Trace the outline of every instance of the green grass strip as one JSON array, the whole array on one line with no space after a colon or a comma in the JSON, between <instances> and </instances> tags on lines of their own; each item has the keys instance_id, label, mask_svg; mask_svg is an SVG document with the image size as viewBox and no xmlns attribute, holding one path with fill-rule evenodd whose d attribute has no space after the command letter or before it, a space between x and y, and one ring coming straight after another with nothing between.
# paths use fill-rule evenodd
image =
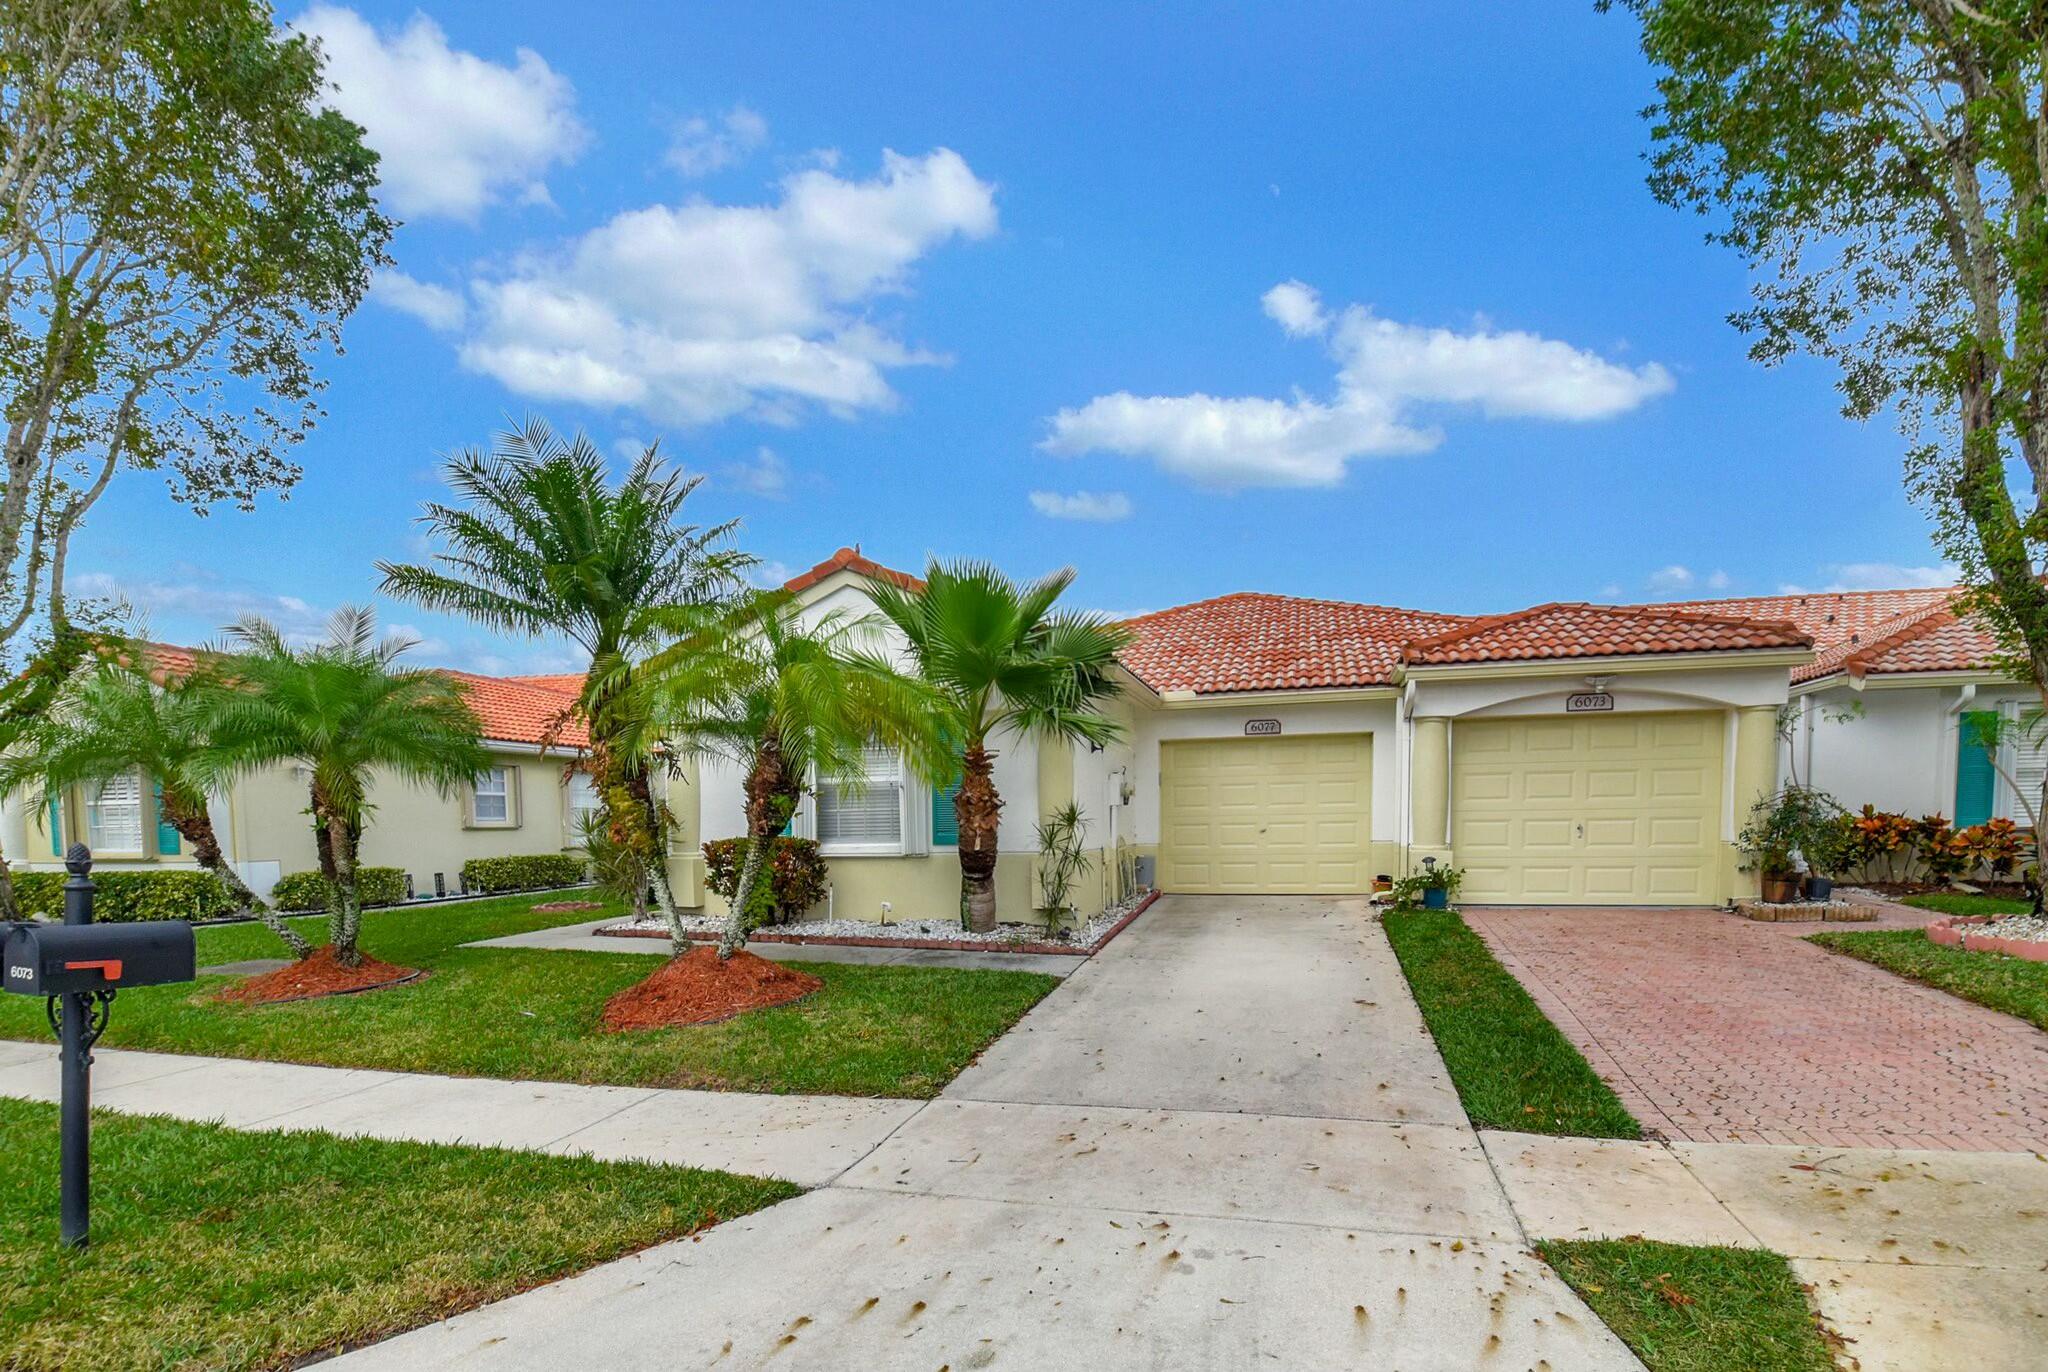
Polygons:
<instances>
[{"instance_id":1,"label":"green grass strip","mask_svg":"<svg viewBox=\"0 0 2048 1372\"><path fill-rule=\"evenodd\" d=\"M822 991L792 1005L751 1012L715 1025L609 1034L597 1024L606 999L656 970L657 957L546 950L464 948L467 942L588 919L590 914L534 912L548 897L530 895L470 904L367 912L361 937L366 951L397 965L428 969L425 980L393 990L270 1006L223 1005L211 999L229 980L123 991L105 1045L114 1047L452 1075L765 1092L931 1098L1056 985L1057 979L1036 973L799 962L824 982ZM241 924L197 930L199 965L282 955L278 940L257 924ZM0 995L0 1036L46 1041L49 1034L40 999ZM325 939L325 919L297 921L309 938ZM614 941L646 953L666 950L661 941Z\"/></svg>"},{"instance_id":2,"label":"green grass strip","mask_svg":"<svg viewBox=\"0 0 2048 1372\"><path fill-rule=\"evenodd\" d=\"M1889 931L1831 931L1809 936L1809 941L1829 950L1851 956L1985 1007L2019 1018L2048 1031L2048 963L2032 962L1993 953L1968 951L1932 943L1920 929Z\"/></svg>"},{"instance_id":3,"label":"green grass strip","mask_svg":"<svg viewBox=\"0 0 2048 1372\"><path fill-rule=\"evenodd\" d=\"M0 1367L75 1372L109 1369L233 1369L287 1365L315 1353L417 1326L798 1194L790 1184L711 1171L489 1149L338 1138L320 1133L253 1133L164 1119L100 1112L94 1119L93 1243L83 1253L61 1249L57 1240L57 1110L47 1105L0 1099L0 1354Z\"/></svg>"},{"instance_id":4,"label":"green grass strip","mask_svg":"<svg viewBox=\"0 0 2048 1372\"><path fill-rule=\"evenodd\" d=\"M1949 915L2005 915L2030 913L2031 905L2027 900L1954 892L1933 892L1905 897L1901 902L1912 907L1930 910Z\"/></svg>"},{"instance_id":5,"label":"green grass strip","mask_svg":"<svg viewBox=\"0 0 2048 1372\"><path fill-rule=\"evenodd\" d=\"M1605 1083L1456 912L1388 912L1383 923L1468 1116L1477 1127L1551 1134L1635 1139L1641 1136L1640 1126Z\"/></svg>"},{"instance_id":6,"label":"green grass strip","mask_svg":"<svg viewBox=\"0 0 2048 1372\"><path fill-rule=\"evenodd\" d=\"M1798 1280L1786 1259L1772 1252L1628 1240L1539 1243L1538 1251L1653 1372L1833 1372L1835 1363Z\"/></svg>"}]
</instances>

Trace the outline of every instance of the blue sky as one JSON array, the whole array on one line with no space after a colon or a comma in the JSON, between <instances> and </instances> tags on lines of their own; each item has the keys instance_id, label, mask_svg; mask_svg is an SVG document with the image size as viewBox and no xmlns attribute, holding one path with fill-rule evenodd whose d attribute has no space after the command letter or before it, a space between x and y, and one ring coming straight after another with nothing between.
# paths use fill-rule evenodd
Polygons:
<instances>
[{"instance_id":1,"label":"blue sky","mask_svg":"<svg viewBox=\"0 0 2048 1372\"><path fill-rule=\"evenodd\" d=\"M298 451L307 474L288 500L195 520L143 473L123 478L74 553L89 588L125 593L159 637L195 642L252 609L309 632L330 606L372 597L375 559L419 556L418 504L437 492L436 459L531 411L617 450L659 436L673 459L709 478L692 503L700 520L743 519L742 545L771 564L799 570L848 542L892 565L979 554L1021 575L1074 564L1079 604L1126 613L1244 588L1471 612L1559 599L1646 599L1923 581L1942 575L1923 520L1901 493L1897 432L1840 418L1832 371L1815 362L1760 369L1725 317L1747 299L1742 266L1642 186L1649 79L1626 19L1571 0L1505 6L897 4L885 13L844 6L499 3L282 7L329 46L337 97L384 155L397 269L347 324L320 428ZM508 672L573 666L558 644L505 641L402 605L379 607L425 640L422 659Z\"/></svg>"}]
</instances>

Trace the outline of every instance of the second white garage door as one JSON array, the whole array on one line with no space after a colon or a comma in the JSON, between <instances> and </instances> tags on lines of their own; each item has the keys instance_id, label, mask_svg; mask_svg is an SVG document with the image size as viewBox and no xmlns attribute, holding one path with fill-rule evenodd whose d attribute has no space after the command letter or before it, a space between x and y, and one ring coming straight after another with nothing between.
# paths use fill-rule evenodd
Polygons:
<instances>
[{"instance_id":1,"label":"second white garage door","mask_svg":"<svg viewBox=\"0 0 2048 1372\"><path fill-rule=\"evenodd\" d=\"M1253 739L1176 740L1161 743L1161 812L1160 888L1168 892L1247 894L1345 894L1370 889L1372 751L1369 733Z\"/></svg>"},{"instance_id":2,"label":"second white garage door","mask_svg":"<svg viewBox=\"0 0 2048 1372\"><path fill-rule=\"evenodd\" d=\"M1702 904L1720 900L1723 717L1714 711L1578 717L1457 721L1453 728L1452 845L1454 860L1468 872L1462 897L1473 903L1598 904Z\"/></svg>"}]
</instances>

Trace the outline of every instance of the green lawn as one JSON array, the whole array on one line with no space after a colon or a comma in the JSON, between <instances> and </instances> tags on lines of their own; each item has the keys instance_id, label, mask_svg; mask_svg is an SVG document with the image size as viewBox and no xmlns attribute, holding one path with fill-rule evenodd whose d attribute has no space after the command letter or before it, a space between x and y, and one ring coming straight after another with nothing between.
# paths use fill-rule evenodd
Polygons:
<instances>
[{"instance_id":1,"label":"green lawn","mask_svg":"<svg viewBox=\"0 0 2048 1372\"><path fill-rule=\"evenodd\" d=\"M801 1093L931 1097L1055 985L1056 979L1032 973L804 963L825 987L804 1001L707 1026L613 1034L596 1027L605 999L654 970L653 958L564 951L460 948L462 942L579 921L588 914L534 914L532 895L471 904L367 912L362 945L379 958L432 972L421 982L387 991L271 1006L223 1005L209 999L228 980L122 992L105 1042L108 1046L458 1075ZM239 924L198 930L200 965L281 954L280 946L259 924ZM0 1037L48 1039L41 1000L0 996ZM325 920L302 921L310 938L325 939Z\"/></svg>"},{"instance_id":2,"label":"green lawn","mask_svg":"<svg viewBox=\"0 0 2048 1372\"><path fill-rule=\"evenodd\" d=\"M1833 1372L1835 1362L1788 1261L1775 1253L1716 1247L1695 1247L1631 1239L1540 1243L1537 1249L1652 1372Z\"/></svg>"},{"instance_id":3,"label":"green lawn","mask_svg":"<svg viewBox=\"0 0 2048 1372\"><path fill-rule=\"evenodd\" d=\"M2032 962L1992 953L1968 951L1932 943L1920 929L1858 932L1831 931L1809 936L1809 942L1862 960L1994 1010L2013 1015L2048 1031L2048 963Z\"/></svg>"},{"instance_id":4,"label":"green lawn","mask_svg":"<svg viewBox=\"0 0 2048 1372\"><path fill-rule=\"evenodd\" d=\"M1477 1127L1540 1133L1630 1139L1640 1137L1640 1127L1578 1051L1548 1019L1512 975L1499 964L1481 938L1454 912L1388 912L1383 923L1466 1111Z\"/></svg>"},{"instance_id":5,"label":"green lawn","mask_svg":"<svg viewBox=\"0 0 2048 1372\"><path fill-rule=\"evenodd\" d=\"M340 1139L317 1133L256 1134L169 1120L101 1113L94 1121L94 1203L91 1247L78 1253L57 1244L56 1108L0 1099L0 1365L10 1369L221 1369L294 1365L308 1354L414 1327L794 1195L788 1183L690 1169L451 1146Z\"/></svg>"},{"instance_id":6,"label":"green lawn","mask_svg":"<svg viewBox=\"0 0 2048 1372\"><path fill-rule=\"evenodd\" d=\"M2031 910L2030 902L2022 899L1968 894L1956 892L1936 892L1905 897L1901 902L1906 905L1950 915L1992 915L2025 914Z\"/></svg>"}]
</instances>

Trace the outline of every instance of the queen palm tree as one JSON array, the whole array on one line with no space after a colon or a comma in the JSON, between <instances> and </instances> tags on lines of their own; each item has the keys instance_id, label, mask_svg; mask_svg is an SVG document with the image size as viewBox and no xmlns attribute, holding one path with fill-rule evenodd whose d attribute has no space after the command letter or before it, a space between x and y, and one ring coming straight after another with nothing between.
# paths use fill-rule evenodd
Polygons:
<instances>
[{"instance_id":1,"label":"queen palm tree","mask_svg":"<svg viewBox=\"0 0 2048 1372\"><path fill-rule=\"evenodd\" d=\"M237 652L222 668L230 683L213 715L213 744L243 767L294 761L308 770L310 805L323 874L329 883L331 941L336 962L358 966L361 905L357 879L360 838L373 810L369 795L372 774L434 788L445 795L479 775L491 761L479 737L479 723L454 679L435 670L399 667L396 660L415 643L403 638L378 639L371 610L345 606L330 619L327 640L310 648L294 648L270 623L247 618L228 630Z\"/></svg>"},{"instance_id":2,"label":"queen palm tree","mask_svg":"<svg viewBox=\"0 0 2048 1372\"><path fill-rule=\"evenodd\" d=\"M226 688L214 660L203 657L189 667L174 668L163 662L147 644L134 643L109 652L70 683L49 712L30 730L21 753L0 773L0 787L9 790L35 783L49 795L75 784L91 784L139 770L159 787L159 813L189 846L197 864L218 876L233 898L257 914L298 959L309 955L312 946L251 890L224 857L208 810L208 792L248 769L246 761L229 755L215 743L214 719Z\"/></svg>"},{"instance_id":3,"label":"queen palm tree","mask_svg":"<svg viewBox=\"0 0 2048 1372\"><path fill-rule=\"evenodd\" d=\"M865 749L874 743L900 750L914 771L936 782L950 779L954 761L941 725L944 702L930 684L901 672L868 642L874 626L833 613L806 625L787 596L768 592L756 597L724 652L707 651L694 634L647 659L642 675L653 720L680 747L723 754L745 766L746 849L718 956L729 960L749 933L754 890L772 849L816 775L861 778Z\"/></svg>"},{"instance_id":4,"label":"queen palm tree","mask_svg":"<svg viewBox=\"0 0 2048 1372\"><path fill-rule=\"evenodd\" d=\"M932 563L921 586L874 585L869 592L877 611L902 633L921 677L937 690L941 704L936 721L961 747L960 784L955 800L962 879L962 921L972 931L994 929L998 821L1003 802L993 783L990 738L1000 733L1052 742L1108 743L1122 736L1122 726L1100 710L1118 691L1110 672L1130 635L1095 612L1057 612L1054 606L1075 577L1071 567L1021 586L987 563Z\"/></svg>"},{"instance_id":5,"label":"queen palm tree","mask_svg":"<svg viewBox=\"0 0 2048 1372\"><path fill-rule=\"evenodd\" d=\"M538 418L498 436L493 452L470 449L447 460L445 476L463 504L428 503L423 521L443 545L432 566L379 564L385 592L435 610L460 614L495 630L532 636L566 633L588 655L585 681L572 712L589 727L591 771L613 838L637 851L653 879L673 928L680 932L664 864L666 816L653 794L649 776L657 761L634 688L637 660L675 636L678 613L716 608L734 596L752 559L727 547L734 523L702 528L677 522L687 499L700 482L670 468L650 444L612 486L602 455L584 434L565 440Z\"/></svg>"}]
</instances>

